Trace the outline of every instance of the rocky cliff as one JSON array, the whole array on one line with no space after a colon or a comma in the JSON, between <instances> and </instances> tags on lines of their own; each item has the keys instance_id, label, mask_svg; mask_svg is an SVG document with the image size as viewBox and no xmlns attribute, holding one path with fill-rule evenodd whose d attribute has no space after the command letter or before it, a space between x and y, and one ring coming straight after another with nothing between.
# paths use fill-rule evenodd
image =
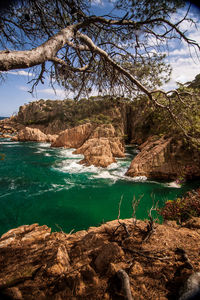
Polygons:
<instances>
[{"instance_id":1,"label":"rocky cliff","mask_svg":"<svg viewBox=\"0 0 200 300\"><path fill-rule=\"evenodd\" d=\"M133 299L178 299L181 288L191 274L198 277L200 266L199 255L200 241L199 237L200 231L200 220L191 226L180 227L172 222L162 225L157 224L153 233L149 239L144 240L148 233L148 222L129 220L117 220L106 223L99 227L94 227L72 234L66 234L62 232L53 232L46 226L26 225L11 230L2 236L0 240L0 299L13 299L17 300L26 299L55 299L59 300L76 299L117 299L126 299L124 287L124 278L129 281L130 289Z\"/></svg>"},{"instance_id":2,"label":"rocky cliff","mask_svg":"<svg viewBox=\"0 0 200 300\"><path fill-rule=\"evenodd\" d=\"M147 141L141 148L142 151L136 156L129 169L126 175L131 176L139 176L143 175L149 178L164 179L176 179L181 176L187 179L191 179L200 175L200 156L199 152L183 142L184 138L181 133L166 113L166 111L160 111L148 103L147 99L143 97L139 97L132 102L124 98L115 98L108 96L103 97L92 97L88 99L83 99L79 101L68 100L60 101L40 100L21 107L17 116L12 118L12 127L9 120L0 121L0 130L3 134L2 137L6 137L6 133L12 134L26 126L30 129L25 129L20 132L15 140L52 141L52 146L57 147L77 148L76 153L82 153L85 157L82 163L105 167L115 161L115 157L124 157L124 151L122 142L136 144L141 144ZM157 134L156 140L151 141L150 136ZM168 136L168 138L159 138L159 136ZM55 133L60 135L55 139Z\"/></svg>"},{"instance_id":3,"label":"rocky cliff","mask_svg":"<svg viewBox=\"0 0 200 300\"><path fill-rule=\"evenodd\" d=\"M143 144L139 147L141 151L133 160L126 174L127 175L132 177L137 176L145 176L149 178L169 180L174 180L178 179L185 180L200 177L200 152L194 148L190 148L184 144L183 140L164 136L160 138L157 136L152 136Z\"/></svg>"},{"instance_id":4,"label":"rocky cliff","mask_svg":"<svg viewBox=\"0 0 200 300\"><path fill-rule=\"evenodd\" d=\"M37 128L44 132L46 134L56 134L66 129L90 122L94 124L101 124L113 122L113 125L117 127L119 131L123 134L126 121L126 106L129 102L128 99L113 98L109 96L103 97L92 97L88 99L82 99L79 101L75 101L67 99L62 101L40 100L21 106L17 115L15 121L25 126ZM127 104L123 105L125 101Z\"/></svg>"}]
</instances>

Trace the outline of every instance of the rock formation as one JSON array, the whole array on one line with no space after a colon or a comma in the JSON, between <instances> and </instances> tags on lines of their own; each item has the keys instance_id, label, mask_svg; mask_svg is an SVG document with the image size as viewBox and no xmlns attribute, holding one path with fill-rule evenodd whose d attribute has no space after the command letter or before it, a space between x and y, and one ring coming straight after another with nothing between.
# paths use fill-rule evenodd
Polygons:
<instances>
[{"instance_id":1,"label":"rock formation","mask_svg":"<svg viewBox=\"0 0 200 300\"><path fill-rule=\"evenodd\" d=\"M57 299L61 300L82 299L94 300L107 299L118 299L119 295L123 297L122 285L116 275L121 270L125 270L130 280L130 289L134 299L168 299L178 295L178 290L187 280L189 276L200 269L199 252L200 246L199 229L180 227L169 222L163 225L158 224L149 241L143 242L147 231L148 223L141 221L137 221L137 227L130 218L129 220L117 220L106 223L99 227L94 227L72 234L66 234L62 232L53 232L46 226L26 225L11 230L2 236L0 240L0 299L12 299L19 300L28 299L32 300L39 299ZM185 253L194 269L188 268L188 262L182 258L181 253ZM124 230L124 225L128 231Z\"/></svg>"},{"instance_id":2,"label":"rock formation","mask_svg":"<svg viewBox=\"0 0 200 300\"><path fill-rule=\"evenodd\" d=\"M17 141L28 141L45 142L53 142L56 140L57 136L58 135L47 135L43 133L43 132L36 128L25 127L24 129L20 130L18 134L12 138L12 140Z\"/></svg>"},{"instance_id":3,"label":"rock formation","mask_svg":"<svg viewBox=\"0 0 200 300\"><path fill-rule=\"evenodd\" d=\"M120 140L116 135L115 128L110 124L105 124L95 127L91 123L87 123L64 131L60 134L56 140L50 145L53 147L78 148L73 154L82 154L86 157L80 162L87 165L92 165L96 166L105 167L116 161L114 157L124 157L124 148Z\"/></svg>"},{"instance_id":4,"label":"rock formation","mask_svg":"<svg viewBox=\"0 0 200 300\"><path fill-rule=\"evenodd\" d=\"M120 140L116 135L115 128L110 124L106 124L98 126L94 129L86 142L79 148L73 154L84 154L84 159L80 163L87 165L91 165L103 167L106 167L112 163L116 162L115 157L124 157L124 148Z\"/></svg>"},{"instance_id":5,"label":"rock formation","mask_svg":"<svg viewBox=\"0 0 200 300\"><path fill-rule=\"evenodd\" d=\"M92 131L93 127L91 123L87 123L70 129L67 129L59 134L58 138L50 145L53 147L57 147L74 148L78 148L83 145L83 143L87 140L90 135Z\"/></svg>"},{"instance_id":6,"label":"rock formation","mask_svg":"<svg viewBox=\"0 0 200 300\"><path fill-rule=\"evenodd\" d=\"M108 139L104 138L94 138L88 140L84 143L82 147L81 147L72 153L77 154L84 154L84 159L79 163L82 163L86 165L91 165L103 167L106 167L112 163L116 161L112 154L110 144Z\"/></svg>"},{"instance_id":7,"label":"rock formation","mask_svg":"<svg viewBox=\"0 0 200 300\"><path fill-rule=\"evenodd\" d=\"M191 151L184 147L183 141L177 140L171 137L166 137L164 136L160 138L154 136L149 138L145 143L140 146L141 151L133 160L126 174L127 175L132 177L137 176L145 176L149 178L162 179L169 180L175 180L178 178L187 179L191 179L196 177L200 177L200 164L199 166L200 157L199 153L195 150Z\"/></svg>"}]
</instances>

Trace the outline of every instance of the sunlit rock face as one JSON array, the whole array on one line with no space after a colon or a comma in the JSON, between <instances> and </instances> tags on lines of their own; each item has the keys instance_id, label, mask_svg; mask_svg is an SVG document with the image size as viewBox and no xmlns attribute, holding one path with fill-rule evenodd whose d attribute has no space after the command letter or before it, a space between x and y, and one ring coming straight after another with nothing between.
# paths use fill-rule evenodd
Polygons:
<instances>
[{"instance_id":1,"label":"sunlit rock face","mask_svg":"<svg viewBox=\"0 0 200 300\"><path fill-rule=\"evenodd\" d=\"M87 123L82 125L67 129L59 134L58 138L50 145L53 147L58 147L73 148L77 148L81 146L87 140L90 135L92 131L93 127L91 123Z\"/></svg>"},{"instance_id":2,"label":"sunlit rock face","mask_svg":"<svg viewBox=\"0 0 200 300\"><path fill-rule=\"evenodd\" d=\"M32 128L26 127L24 129L20 130L16 136L12 138L12 140L19 141L28 141L45 142L50 142L54 141L57 137L57 135L52 135L48 134L48 135L45 134L40 130L36 128Z\"/></svg>"},{"instance_id":3,"label":"sunlit rock face","mask_svg":"<svg viewBox=\"0 0 200 300\"><path fill-rule=\"evenodd\" d=\"M80 163L87 165L93 165L99 167L106 167L116 161L114 157L124 157L124 148L119 137L116 136L116 132L114 127L110 124L105 124L98 126L91 125L90 122L86 124L82 125L63 131L51 146L54 147L77 148L74 154L84 154L84 159Z\"/></svg>"},{"instance_id":4,"label":"sunlit rock face","mask_svg":"<svg viewBox=\"0 0 200 300\"><path fill-rule=\"evenodd\" d=\"M191 179L200 176L200 156L198 152L194 150L190 151L184 147L183 141L177 140L175 138L162 136L161 138L155 137L151 137L144 143L140 147L141 152L134 158L126 174L127 175L132 177L139 176L145 176L148 178L162 179L169 180L167 179L174 180L178 178Z\"/></svg>"}]
</instances>

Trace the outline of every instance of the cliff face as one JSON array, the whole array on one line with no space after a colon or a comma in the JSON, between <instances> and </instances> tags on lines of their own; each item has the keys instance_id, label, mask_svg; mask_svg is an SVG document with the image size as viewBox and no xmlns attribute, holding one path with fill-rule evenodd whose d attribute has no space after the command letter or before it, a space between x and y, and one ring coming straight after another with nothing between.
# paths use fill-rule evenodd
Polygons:
<instances>
[{"instance_id":1,"label":"cliff face","mask_svg":"<svg viewBox=\"0 0 200 300\"><path fill-rule=\"evenodd\" d=\"M127 175L132 177L137 176L145 176L149 178L169 180L176 180L177 178L186 179L191 179L196 177L200 177L200 154L198 150L186 148L182 140L178 140L174 138L170 137L165 137L159 138L154 136L149 138L145 143L140 146L141 151L133 160L126 174Z\"/></svg>"},{"instance_id":2,"label":"cliff face","mask_svg":"<svg viewBox=\"0 0 200 300\"><path fill-rule=\"evenodd\" d=\"M120 270L126 271L130 281L130 289L134 299L178 299L180 288L190 275L198 271L200 267L199 256L200 241L199 237L200 229L189 226L191 228L179 227L172 222L167 225L161 225L157 224L156 229L149 240L143 241L147 235L148 224L142 221L138 221L135 227L133 219L116 221L106 223L99 227L93 227L86 231L81 231L74 234L66 234L62 232L52 233L48 226L27 225L11 230L0 238L0 299L57 299L61 300L72 299L125 299L123 285L118 275Z\"/></svg>"},{"instance_id":3,"label":"cliff face","mask_svg":"<svg viewBox=\"0 0 200 300\"><path fill-rule=\"evenodd\" d=\"M19 136L19 140L54 141L51 146L58 147L78 148L75 153L83 153L85 157L82 163L105 167L115 161L115 157L123 157L124 150L122 142L141 144L148 140L148 142L141 147L141 152L134 159L127 173L128 176L139 176L143 175L149 178L164 179L177 179L177 177L192 178L200 176L200 157L199 152L193 149L188 151L183 144L181 136L176 133L177 140L171 138L165 139L157 137L157 141L152 141L147 139L154 134L162 135L175 136L170 121L161 120L162 113L150 105L146 99L139 98L132 102L126 99L107 97L95 97L78 101L68 100L60 101L40 100L21 107L18 114L12 122L14 130L24 127L28 124L29 129L29 133L34 131L35 136L31 134L20 132ZM0 122L0 131L4 133L15 132L11 129L6 128L7 124L4 120ZM54 135L56 132L60 136L56 139ZM52 138L44 136L49 134L53 135ZM38 129L41 135L35 134ZM168 133L168 128L170 122L170 128Z\"/></svg>"},{"instance_id":4,"label":"cliff face","mask_svg":"<svg viewBox=\"0 0 200 300\"><path fill-rule=\"evenodd\" d=\"M123 135L124 131L124 127L126 122L126 105L123 105L123 101L117 100L111 97L107 96L107 97L95 97L87 99L83 99L79 101L67 100L60 101L42 100L36 101L20 107L18 115L15 118L17 123L19 123L29 127L37 128L47 134L56 134L68 128L71 128L88 122L96 124L100 124L113 122L113 123Z\"/></svg>"}]
</instances>

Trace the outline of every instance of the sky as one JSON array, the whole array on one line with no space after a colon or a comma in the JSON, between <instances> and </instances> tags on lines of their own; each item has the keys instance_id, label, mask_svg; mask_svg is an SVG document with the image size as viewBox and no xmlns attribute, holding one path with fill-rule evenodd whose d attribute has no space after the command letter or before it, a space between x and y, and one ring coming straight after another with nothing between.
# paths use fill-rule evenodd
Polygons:
<instances>
[{"instance_id":1,"label":"sky","mask_svg":"<svg viewBox=\"0 0 200 300\"><path fill-rule=\"evenodd\" d=\"M45 81L44 85L39 84L35 93L32 96L29 92L31 88L31 84L26 83L32 79L33 79L33 70L15 70L7 72L6 79L0 86L0 116L8 116L15 115L18 111L20 106L38 99L50 99L55 100L57 99L62 100L68 97L72 97L73 96L60 87L55 85L56 95L52 88L48 83L48 77ZM193 50L188 48L188 45L184 42L180 48L180 43L178 41L170 43L170 51L167 55L166 63L170 63L173 69L170 82L168 82L165 86L161 87L166 90L170 90L176 88L177 86L176 82L184 83L193 80L198 73L200 73L200 62ZM193 20L198 20L198 27L196 28L189 23L186 23L180 28L187 32L187 36L195 40L200 44L200 11L194 7L192 16ZM93 8L94 12L99 11L105 12L105 4L100 0L93 0ZM172 21L176 21L176 18L180 18L181 11Z\"/></svg>"}]
</instances>

